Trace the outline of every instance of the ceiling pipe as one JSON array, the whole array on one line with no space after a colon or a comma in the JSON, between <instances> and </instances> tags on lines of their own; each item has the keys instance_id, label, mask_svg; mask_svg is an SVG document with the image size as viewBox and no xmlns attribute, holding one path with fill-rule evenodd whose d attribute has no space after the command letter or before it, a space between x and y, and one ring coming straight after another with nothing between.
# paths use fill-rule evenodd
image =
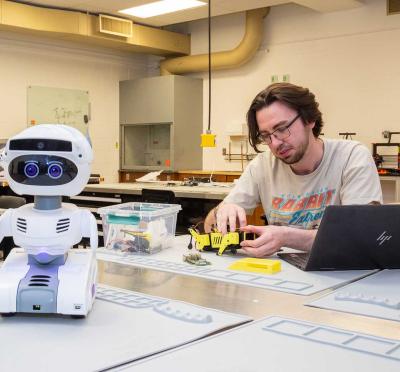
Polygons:
<instances>
[{"instance_id":1,"label":"ceiling pipe","mask_svg":"<svg viewBox=\"0 0 400 372\"><path fill-rule=\"evenodd\" d=\"M228 69L238 67L252 59L261 44L263 32L263 19L268 15L270 8L260 8L246 11L246 21L244 37L238 46L232 50L228 51L212 53L211 58L211 66L213 70L222 69ZM161 75L182 74L204 71L208 71L208 54L197 55L180 57L163 60L160 64L160 71Z\"/></svg>"}]
</instances>

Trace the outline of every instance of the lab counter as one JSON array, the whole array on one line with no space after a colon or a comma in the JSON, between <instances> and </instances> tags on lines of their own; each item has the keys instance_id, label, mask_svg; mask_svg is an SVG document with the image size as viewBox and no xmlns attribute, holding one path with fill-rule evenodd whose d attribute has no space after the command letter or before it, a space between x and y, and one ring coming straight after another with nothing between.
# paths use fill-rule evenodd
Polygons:
<instances>
[{"instance_id":1,"label":"lab counter","mask_svg":"<svg viewBox=\"0 0 400 372\"><path fill-rule=\"evenodd\" d=\"M114 193L112 192L130 195L140 195L143 188L165 190L170 190L174 192L176 197L181 198L203 199L214 200L222 200L229 192L234 184L229 182L225 183L219 182L214 184L214 186L181 186L178 181L177 184L173 185L173 181L159 181L161 182L149 183L142 183L138 182L130 183L107 183L88 185L85 187L84 191L95 192ZM384 199L384 203L400 202L400 177L388 176L381 176L380 178Z\"/></svg>"},{"instance_id":2,"label":"lab counter","mask_svg":"<svg viewBox=\"0 0 400 372\"><path fill-rule=\"evenodd\" d=\"M228 194L234 183L216 183L208 186L185 186L181 185L181 182L167 181L160 181L158 182L150 182L142 183L138 182L130 183L105 183L89 185L85 187L84 192L105 193L117 193L131 195L141 195L142 189L167 190L173 191L176 197L181 198L209 199L214 200L222 200Z\"/></svg>"}]
</instances>

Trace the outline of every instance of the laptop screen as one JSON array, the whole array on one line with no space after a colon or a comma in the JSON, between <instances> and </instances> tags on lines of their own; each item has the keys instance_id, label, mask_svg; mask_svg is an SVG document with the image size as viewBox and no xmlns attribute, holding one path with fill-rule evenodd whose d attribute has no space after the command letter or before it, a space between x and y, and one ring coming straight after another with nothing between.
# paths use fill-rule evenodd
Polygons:
<instances>
[{"instance_id":1,"label":"laptop screen","mask_svg":"<svg viewBox=\"0 0 400 372\"><path fill-rule=\"evenodd\" d=\"M350 205L346 206L330 206L326 208L311 251L305 270L337 270L360 269L389 268L400 268L400 205Z\"/></svg>"}]
</instances>

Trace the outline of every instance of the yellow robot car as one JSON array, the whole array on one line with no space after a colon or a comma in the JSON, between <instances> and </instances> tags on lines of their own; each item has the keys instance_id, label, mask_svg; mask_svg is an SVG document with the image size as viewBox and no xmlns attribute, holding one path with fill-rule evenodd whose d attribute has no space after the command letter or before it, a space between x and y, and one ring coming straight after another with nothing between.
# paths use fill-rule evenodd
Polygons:
<instances>
[{"instance_id":1,"label":"yellow robot car","mask_svg":"<svg viewBox=\"0 0 400 372\"><path fill-rule=\"evenodd\" d=\"M228 232L224 235L220 232L216 231L209 233L201 233L193 227L188 229L191 236L191 240L189 244L189 248L191 248L192 239L194 239L196 249L200 251L210 251L217 250L217 255L221 256L227 249L231 251L232 254L235 254L240 247L240 242L247 240L251 240L255 239L255 233L247 233L238 231L232 232Z\"/></svg>"}]
</instances>

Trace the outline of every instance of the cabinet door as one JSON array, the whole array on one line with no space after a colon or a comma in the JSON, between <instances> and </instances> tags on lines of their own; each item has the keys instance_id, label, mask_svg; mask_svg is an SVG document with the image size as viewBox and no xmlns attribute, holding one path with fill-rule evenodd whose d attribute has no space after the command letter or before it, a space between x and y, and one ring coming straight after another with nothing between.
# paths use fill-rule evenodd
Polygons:
<instances>
[{"instance_id":1,"label":"cabinet door","mask_svg":"<svg viewBox=\"0 0 400 372\"><path fill-rule=\"evenodd\" d=\"M257 206L259 207L256 207L252 215L248 215L247 218L247 222L250 226L251 225L261 226L265 224L261 217L262 216L264 215L264 211L261 205Z\"/></svg>"},{"instance_id":2,"label":"cabinet door","mask_svg":"<svg viewBox=\"0 0 400 372\"><path fill-rule=\"evenodd\" d=\"M227 175L226 178L226 182L234 182L234 180L239 178L241 176L239 175Z\"/></svg>"},{"instance_id":3,"label":"cabinet door","mask_svg":"<svg viewBox=\"0 0 400 372\"><path fill-rule=\"evenodd\" d=\"M222 174L213 174L212 177L213 181L218 182L226 182L227 176ZM204 177L210 177L210 175L204 175Z\"/></svg>"},{"instance_id":4,"label":"cabinet door","mask_svg":"<svg viewBox=\"0 0 400 372\"><path fill-rule=\"evenodd\" d=\"M119 171L119 182L124 183L135 182L137 178L141 177L148 173L149 172L128 171ZM158 176L159 180L164 181L177 180L177 174L175 173L162 173Z\"/></svg>"},{"instance_id":5,"label":"cabinet door","mask_svg":"<svg viewBox=\"0 0 400 372\"><path fill-rule=\"evenodd\" d=\"M183 173L179 173L177 174L177 178L179 181L183 181L187 178L189 178L193 176L193 174Z\"/></svg>"},{"instance_id":6,"label":"cabinet door","mask_svg":"<svg viewBox=\"0 0 400 372\"><path fill-rule=\"evenodd\" d=\"M124 183L135 182L136 178L138 178L144 175L149 172L141 172L123 171L119 171L119 182Z\"/></svg>"}]
</instances>

